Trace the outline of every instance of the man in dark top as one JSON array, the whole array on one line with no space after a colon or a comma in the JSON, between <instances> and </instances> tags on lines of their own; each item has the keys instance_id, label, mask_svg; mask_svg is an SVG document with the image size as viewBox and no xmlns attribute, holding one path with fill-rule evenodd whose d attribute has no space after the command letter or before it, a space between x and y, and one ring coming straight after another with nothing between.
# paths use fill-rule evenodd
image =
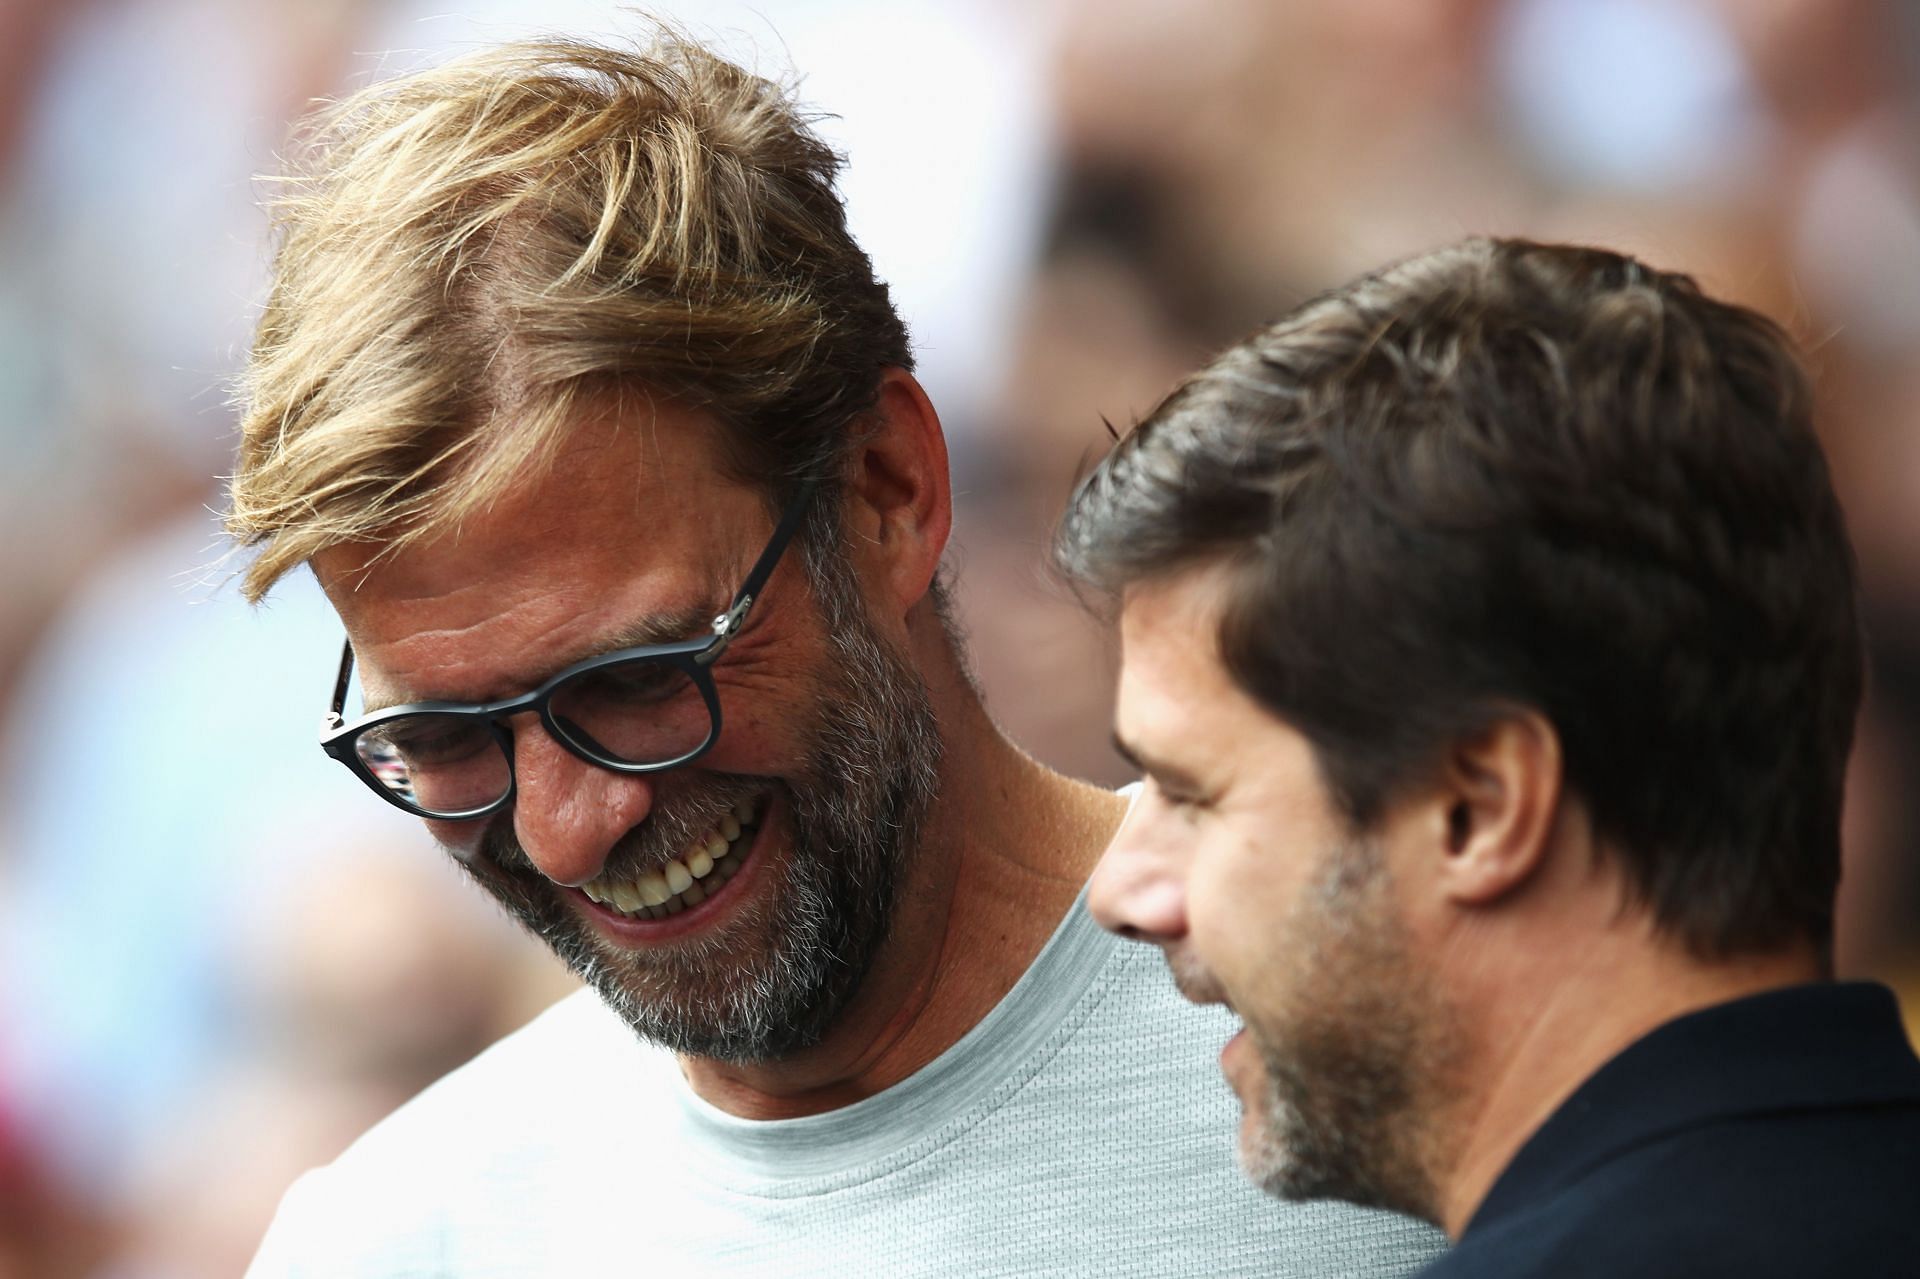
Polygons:
<instances>
[{"instance_id":1,"label":"man in dark top","mask_svg":"<svg viewBox=\"0 0 1920 1279\"><path fill-rule=\"evenodd\" d=\"M1631 1045L1584 1083L1525 1144L1474 1213L1461 1245L1429 1275L1916 1275L1920 1267L1920 1077L1889 991L1869 983L1801 985L1754 995L1678 1018Z\"/></svg>"},{"instance_id":2,"label":"man in dark top","mask_svg":"<svg viewBox=\"0 0 1920 1279\"><path fill-rule=\"evenodd\" d=\"M1085 481L1064 521L1058 552L1068 572L1117 598L1124 649L1116 734L1147 784L1092 882L1092 909L1109 928L1161 946L1189 998L1232 1006L1246 1026L1222 1051L1222 1068L1242 1101L1242 1163L1273 1194L1391 1207L1440 1224L1458 1244L1433 1275L1920 1275L1920 1069L1885 989L1830 979L1842 785L1862 679L1852 557L1812 423L1808 385L1782 333L1761 315L1705 297L1691 281L1604 251L1480 239L1397 265L1316 300L1217 359L1178 389Z\"/></svg>"}]
</instances>

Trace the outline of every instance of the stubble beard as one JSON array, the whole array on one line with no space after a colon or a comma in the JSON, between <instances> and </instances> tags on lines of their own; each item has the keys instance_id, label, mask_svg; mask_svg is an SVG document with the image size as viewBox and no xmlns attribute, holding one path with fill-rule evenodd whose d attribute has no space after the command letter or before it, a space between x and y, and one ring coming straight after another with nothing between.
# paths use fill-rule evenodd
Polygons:
<instances>
[{"instance_id":1,"label":"stubble beard","mask_svg":"<svg viewBox=\"0 0 1920 1279\"><path fill-rule=\"evenodd\" d=\"M807 556L827 640L801 777L773 784L786 798L792 840L777 883L743 904L727 927L654 952L616 948L593 933L540 874L514 838L510 815L495 821L482 838L480 857L462 863L517 921L540 938L641 1037L679 1053L739 1063L772 1061L817 1044L860 986L890 932L897 896L918 848L924 818L936 789L942 745L925 683L917 669L874 631L847 564L826 552ZM743 798L766 793L767 778L710 774L692 778L610 853L608 862L655 866Z\"/></svg>"},{"instance_id":2,"label":"stubble beard","mask_svg":"<svg viewBox=\"0 0 1920 1279\"><path fill-rule=\"evenodd\" d=\"M1264 1063L1264 1085L1241 1157L1246 1172L1266 1193L1291 1200L1332 1199L1434 1219L1437 1208L1431 1154L1437 1099L1448 1086L1457 1052L1453 1021L1410 957L1404 930L1392 910L1389 877L1379 845L1363 839L1332 849L1286 924L1291 1002L1272 1016L1248 1020L1249 1033Z\"/></svg>"}]
</instances>

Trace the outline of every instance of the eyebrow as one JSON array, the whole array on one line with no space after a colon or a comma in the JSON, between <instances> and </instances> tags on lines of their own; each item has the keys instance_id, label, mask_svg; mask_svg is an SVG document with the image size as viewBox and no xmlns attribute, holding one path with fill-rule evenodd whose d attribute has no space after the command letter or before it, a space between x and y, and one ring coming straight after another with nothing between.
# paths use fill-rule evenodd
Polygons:
<instances>
[{"instance_id":1,"label":"eyebrow","mask_svg":"<svg viewBox=\"0 0 1920 1279\"><path fill-rule=\"evenodd\" d=\"M716 608L708 602L669 612L650 613L618 628L597 651L573 659L578 661L609 652L691 638L711 632L713 617L726 610L724 604Z\"/></svg>"},{"instance_id":2,"label":"eyebrow","mask_svg":"<svg viewBox=\"0 0 1920 1279\"><path fill-rule=\"evenodd\" d=\"M1157 782L1179 791L1203 793L1206 789L1193 774L1178 766L1154 757L1138 745L1130 743L1116 731L1112 734L1112 745L1121 758L1141 773L1151 775Z\"/></svg>"}]
</instances>

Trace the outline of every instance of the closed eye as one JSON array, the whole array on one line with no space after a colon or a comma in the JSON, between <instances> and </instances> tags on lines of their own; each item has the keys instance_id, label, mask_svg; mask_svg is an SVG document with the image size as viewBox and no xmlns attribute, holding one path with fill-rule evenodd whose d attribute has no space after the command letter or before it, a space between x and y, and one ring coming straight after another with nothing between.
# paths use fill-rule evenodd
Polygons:
<instances>
[{"instance_id":1,"label":"closed eye","mask_svg":"<svg viewBox=\"0 0 1920 1279\"><path fill-rule=\"evenodd\" d=\"M1189 816L1211 809L1213 802L1211 798L1177 786L1170 786L1149 772L1146 779L1161 803L1173 811Z\"/></svg>"},{"instance_id":2,"label":"closed eye","mask_svg":"<svg viewBox=\"0 0 1920 1279\"><path fill-rule=\"evenodd\" d=\"M655 704L691 690L692 686L685 674L675 667L664 663L639 661L605 667L572 679L566 685L566 699L633 706Z\"/></svg>"}]
</instances>

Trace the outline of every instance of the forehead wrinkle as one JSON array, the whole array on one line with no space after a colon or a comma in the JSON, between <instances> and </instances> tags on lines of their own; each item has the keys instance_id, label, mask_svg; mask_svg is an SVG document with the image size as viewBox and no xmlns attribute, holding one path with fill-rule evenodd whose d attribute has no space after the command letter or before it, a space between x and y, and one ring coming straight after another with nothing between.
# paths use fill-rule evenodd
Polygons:
<instances>
[{"instance_id":1,"label":"forehead wrinkle","mask_svg":"<svg viewBox=\"0 0 1920 1279\"><path fill-rule=\"evenodd\" d=\"M367 655L359 645L354 645L355 663L354 675L360 687L363 714L370 714L398 705L421 701L450 699L426 697L390 686L379 677L379 669L368 662ZM440 640L461 635L485 624L486 618L477 618L465 625L423 628L407 635L403 643L409 647L420 644L433 645ZM455 664L445 660L436 660L416 668L413 673L415 679ZM349 622L349 643L353 626Z\"/></svg>"}]
</instances>

